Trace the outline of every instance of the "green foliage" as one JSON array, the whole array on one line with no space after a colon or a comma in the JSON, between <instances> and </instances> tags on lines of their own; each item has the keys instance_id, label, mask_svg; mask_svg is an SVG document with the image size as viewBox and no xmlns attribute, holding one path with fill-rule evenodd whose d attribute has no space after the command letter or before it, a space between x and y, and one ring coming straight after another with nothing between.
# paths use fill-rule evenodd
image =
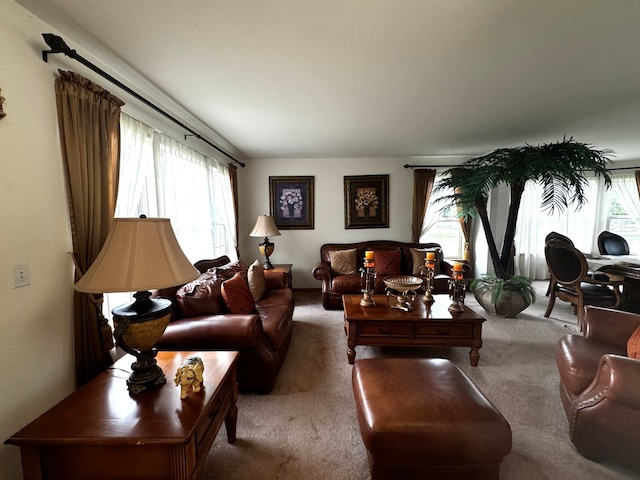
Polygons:
<instances>
[{"instance_id":1,"label":"green foliage","mask_svg":"<svg viewBox=\"0 0 640 480\"><path fill-rule=\"evenodd\" d=\"M485 274L478 278L472 280L469 287L471 292L474 292L479 285L484 284L490 285L492 289L492 301L494 304L499 302L502 297L504 290L519 291L528 303L533 304L536 299L536 293L531 281L528 277L516 275L505 279L489 274Z\"/></svg>"},{"instance_id":2,"label":"green foliage","mask_svg":"<svg viewBox=\"0 0 640 480\"><path fill-rule=\"evenodd\" d=\"M587 202L588 183L587 172L593 172L604 179L607 189L612 184L608 169L610 150L595 150L587 144L577 142L570 138L558 142L534 146L527 144L519 147L498 149L486 155L471 159L443 173L443 178L434 186L435 191L446 189L455 193L441 197L438 201L445 207L457 205L459 218L479 216L486 236L490 255L496 275L507 280L507 269L511 256L520 204L526 182L532 181L543 185L541 209L552 214L556 209L562 211L573 204L578 209ZM491 191L502 184L511 187L507 223L500 252L493 234L487 211L487 202Z\"/></svg>"}]
</instances>

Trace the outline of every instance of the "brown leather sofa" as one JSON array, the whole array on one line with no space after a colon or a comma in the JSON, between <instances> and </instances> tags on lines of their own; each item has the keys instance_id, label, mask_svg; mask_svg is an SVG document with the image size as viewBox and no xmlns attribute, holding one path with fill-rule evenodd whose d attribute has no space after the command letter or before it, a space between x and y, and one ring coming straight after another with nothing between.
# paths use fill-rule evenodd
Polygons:
<instances>
[{"instance_id":1,"label":"brown leather sofa","mask_svg":"<svg viewBox=\"0 0 640 480\"><path fill-rule=\"evenodd\" d=\"M230 262L227 256L216 259L199 261L194 264L202 274L201 279L207 278L207 274L222 277L217 281L201 282L198 295L186 298L179 287L157 291L153 294L173 301L173 317L156 347L160 350L184 351L235 350L240 352L237 367L237 378L239 389L243 391L251 391L264 394L270 392L285 358L292 336L292 319L295 303L292 290L286 287L285 273L264 271L266 290L260 299L255 302L255 313L230 313L220 300L220 286L224 278L222 271L242 262ZM204 307L214 296L223 306L221 313L209 314Z\"/></svg>"},{"instance_id":2,"label":"brown leather sofa","mask_svg":"<svg viewBox=\"0 0 640 480\"><path fill-rule=\"evenodd\" d=\"M627 344L634 331L640 326L640 315L596 306L588 306L584 317L585 323L584 334L567 334L559 340L556 350L556 362L560 377L560 396L569 424L570 439L582 455L595 461L611 461L636 468L640 467L640 376L640 360L627 357Z\"/></svg>"},{"instance_id":3,"label":"brown leather sofa","mask_svg":"<svg viewBox=\"0 0 640 480\"><path fill-rule=\"evenodd\" d=\"M312 273L314 278L322 281L322 301L324 309L342 309L342 294L360 294L362 286L359 269L362 267L365 250L382 251L400 251L399 270L388 275L412 275L416 266L411 249L430 250L436 252L436 272L433 293L448 293L448 281L452 273L452 265L444 261L441 246L436 243L412 243L383 240L352 243L333 243L321 245L320 260L313 268ZM332 266L331 256L334 251L356 249L355 257L356 261L355 272L347 274L338 273ZM376 280L375 293L385 293L385 286L383 280L384 275L379 275ZM470 267L464 264L465 277L469 279Z\"/></svg>"}]
</instances>

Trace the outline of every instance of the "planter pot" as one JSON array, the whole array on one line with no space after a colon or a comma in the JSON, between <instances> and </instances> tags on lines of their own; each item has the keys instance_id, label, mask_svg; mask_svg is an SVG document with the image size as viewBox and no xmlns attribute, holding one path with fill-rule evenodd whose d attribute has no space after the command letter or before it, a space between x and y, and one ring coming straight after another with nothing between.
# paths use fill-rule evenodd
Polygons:
<instances>
[{"instance_id":1,"label":"planter pot","mask_svg":"<svg viewBox=\"0 0 640 480\"><path fill-rule=\"evenodd\" d=\"M475 289L473 293L477 301L487 312L493 315L506 318L513 318L518 314L530 306L530 302L525 299L519 290L511 290L505 286L502 297L499 302L494 304L491 299L493 292L493 286L490 284L479 284Z\"/></svg>"}]
</instances>

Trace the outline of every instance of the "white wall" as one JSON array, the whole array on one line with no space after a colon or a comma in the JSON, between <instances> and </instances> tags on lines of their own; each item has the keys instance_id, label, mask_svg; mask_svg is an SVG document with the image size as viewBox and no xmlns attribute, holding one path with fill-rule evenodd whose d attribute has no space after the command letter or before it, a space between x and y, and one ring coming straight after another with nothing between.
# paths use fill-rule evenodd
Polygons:
<instances>
[{"instance_id":1,"label":"white wall","mask_svg":"<svg viewBox=\"0 0 640 480\"><path fill-rule=\"evenodd\" d=\"M73 390L74 380L72 337L72 303L73 265L68 253L71 248L62 165L58 136L54 89L54 69L42 61L40 34L49 29L11 0L0 0L0 82L6 115L0 122L0 270L0 374L3 383L0 389L0 440L5 440ZM0 445L0 478L7 480L22 478L19 451L16 446ZM30 265L31 285L13 289L12 264L26 262Z\"/></svg>"},{"instance_id":2,"label":"white wall","mask_svg":"<svg viewBox=\"0 0 640 480\"><path fill-rule=\"evenodd\" d=\"M239 242L242 260L250 264L256 259L265 260L258 252L258 245L263 240L248 236L258 215L269 214L269 176L315 176L315 230L281 230L281 236L270 238L276 249L270 259L274 263L293 263L293 288L320 288L320 282L312 277L311 270L319 259L321 245L325 243L338 243L371 240L386 240L411 241L411 218L413 187L413 170L403 167L407 159L388 159L303 159L253 160L247 162L247 168L239 169L240 209ZM344 176L359 175L375 175L389 174L389 228L344 229Z\"/></svg>"}]
</instances>

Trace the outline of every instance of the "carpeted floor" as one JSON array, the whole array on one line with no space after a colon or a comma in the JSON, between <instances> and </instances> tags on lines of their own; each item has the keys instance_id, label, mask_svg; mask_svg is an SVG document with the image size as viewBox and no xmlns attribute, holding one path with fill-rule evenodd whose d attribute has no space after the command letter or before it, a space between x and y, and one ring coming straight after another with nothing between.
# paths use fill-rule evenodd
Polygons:
<instances>
[{"instance_id":1,"label":"carpeted floor","mask_svg":"<svg viewBox=\"0 0 640 480\"><path fill-rule=\"evenodd\" d=\"M370 478L365 451L359 434L351 386L351 367L347 361L342 311L326 311L321 307L319 292L296 292L293 340L276 385L269 395L241 394L238 403L239 412L236 444L228 445L223 426L205 463L201 479L238 479L353 480ZM461 368L496 406L510 423L513 437L513 449L502 463L500 478L504 480L640 479L640 472L631 472L615 466L595 463L580 456L569 441L567 422L558 396L558 379L554 358L556 339L575 329L575 318L569 305L558 301L551 317L546 319L542 316L547 304L544 294L546 283L537 281L538 301L514 320L488 316L470 294L465 304L488 318L483 327L483 344L479 366L469 366L468 348L398 348L356 347L357 358L384 356L416 356L448 358Z\"/></svg>"}]
</instances>

